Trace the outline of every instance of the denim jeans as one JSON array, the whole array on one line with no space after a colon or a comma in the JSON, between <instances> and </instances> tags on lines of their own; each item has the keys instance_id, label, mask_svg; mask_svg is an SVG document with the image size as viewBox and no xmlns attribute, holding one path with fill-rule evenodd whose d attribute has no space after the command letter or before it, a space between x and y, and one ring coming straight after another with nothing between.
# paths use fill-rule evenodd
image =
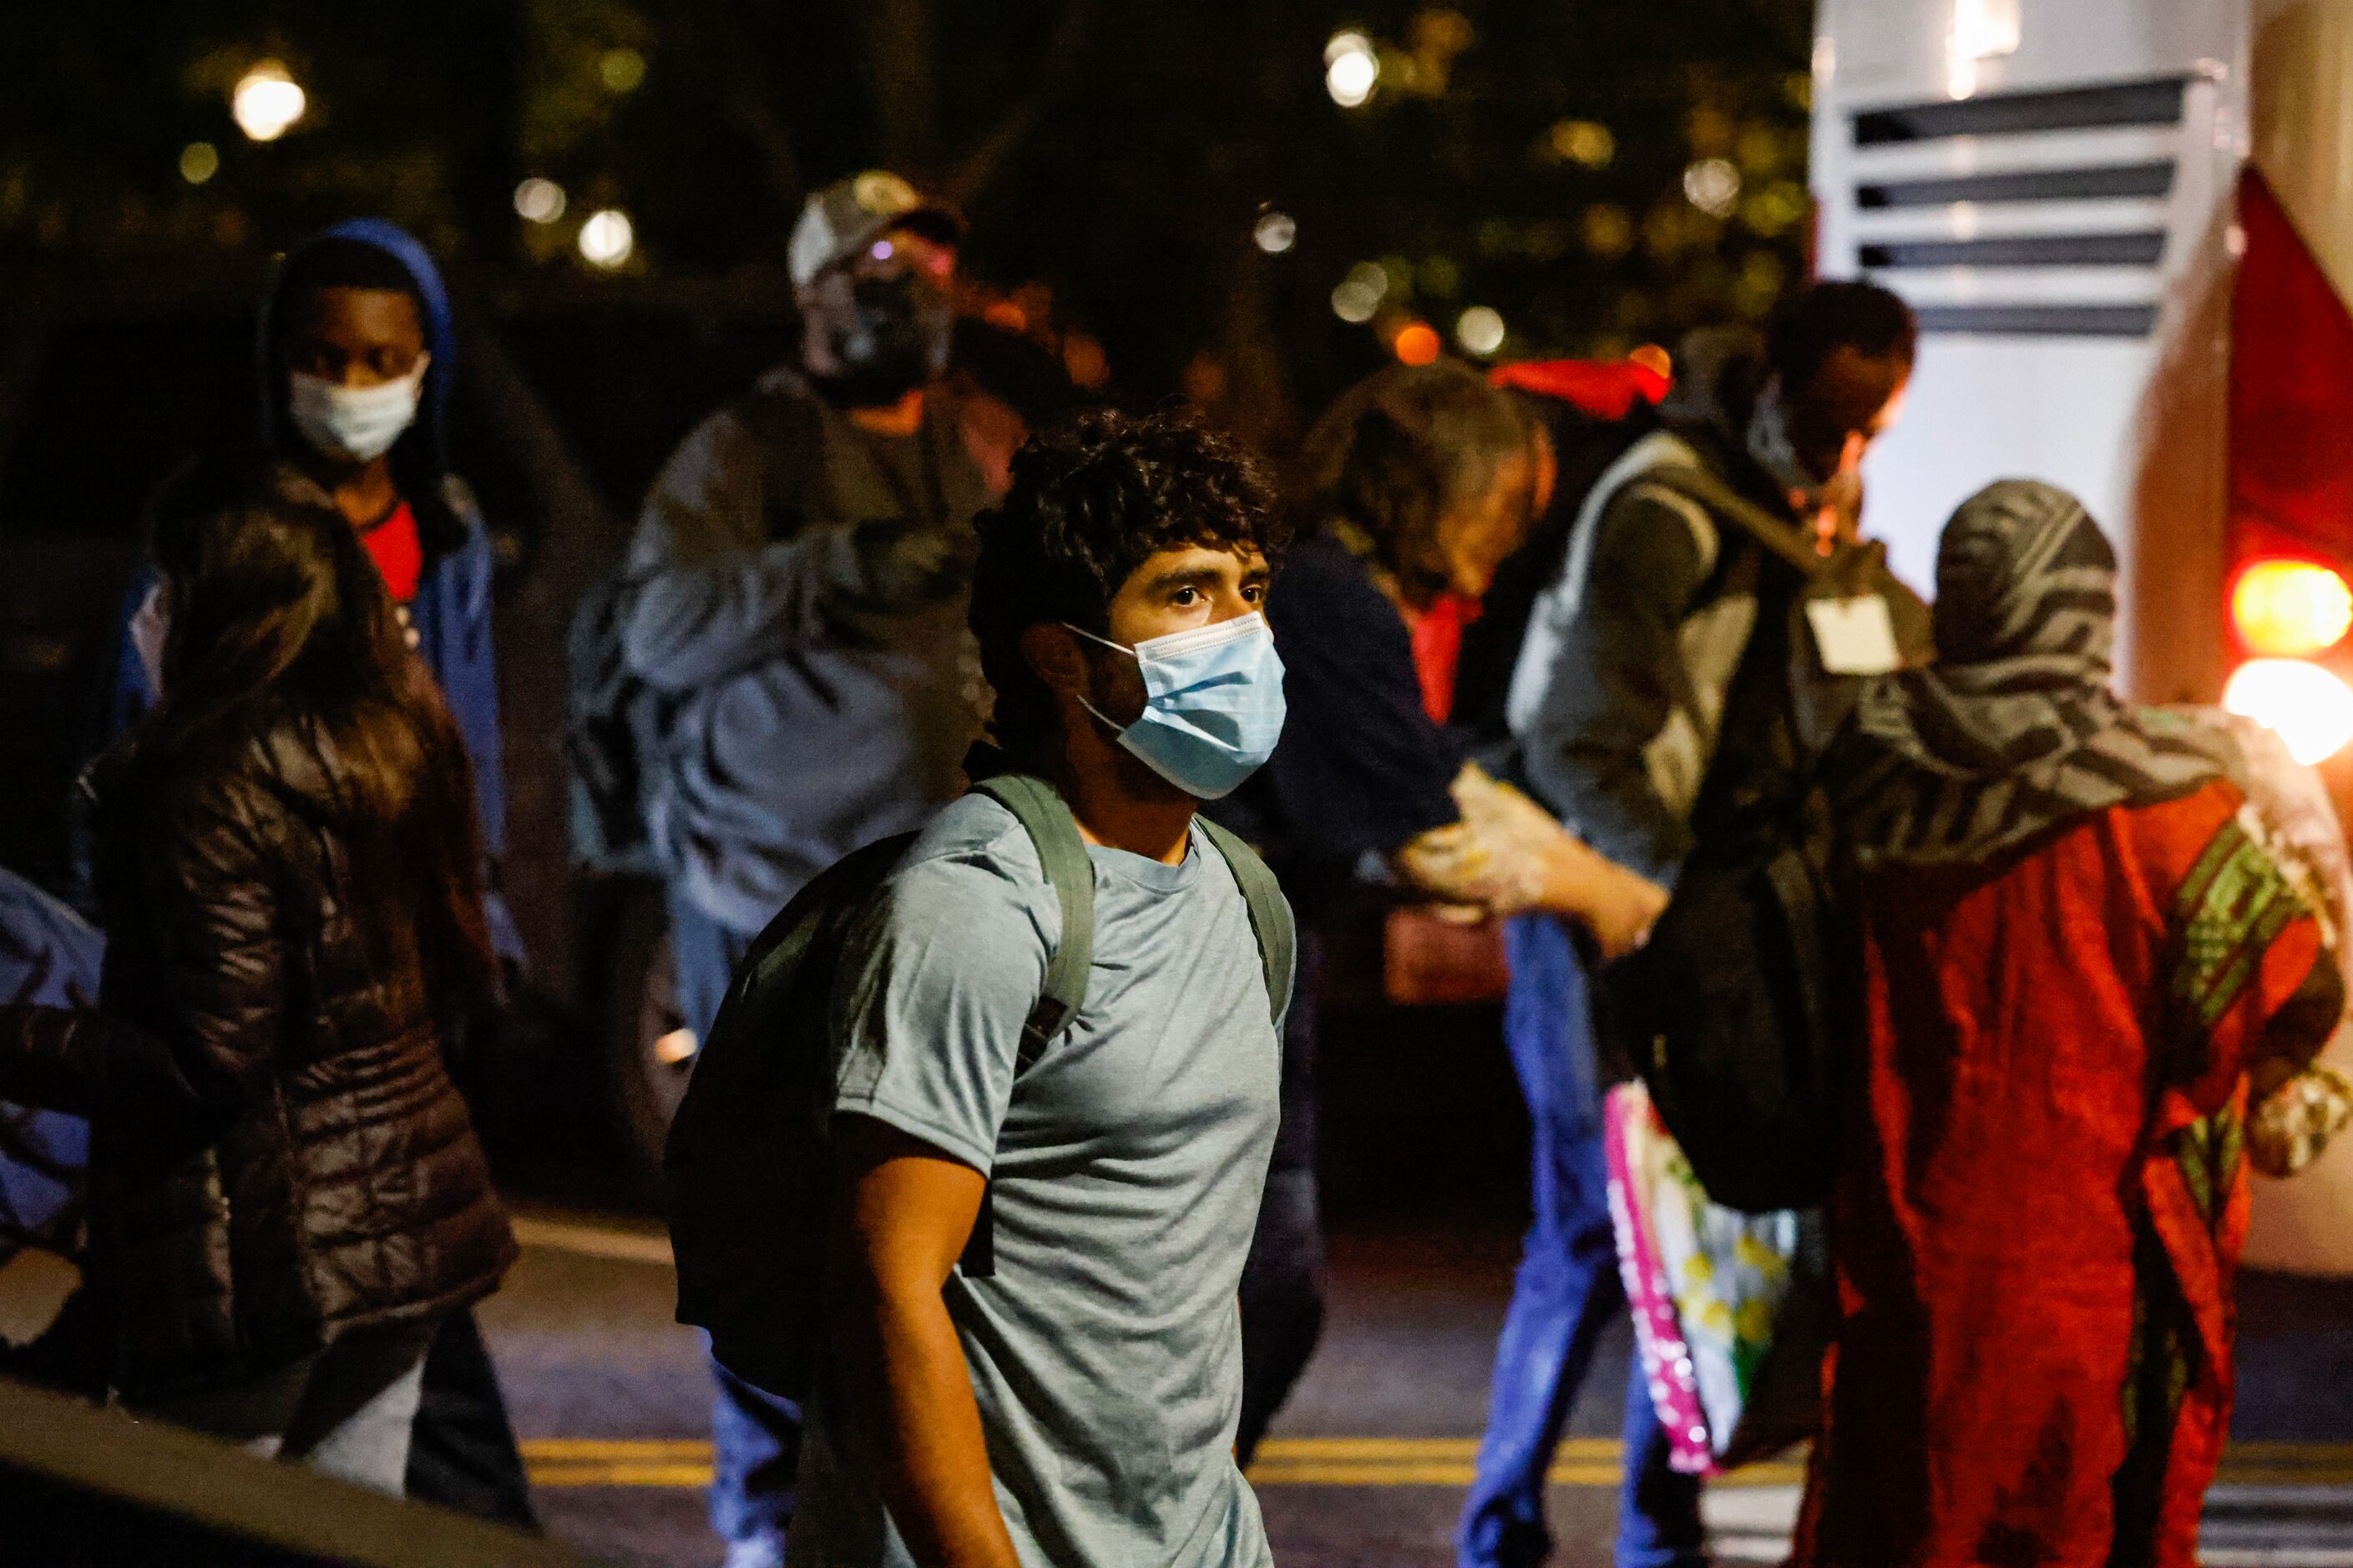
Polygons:
<instances>
[{"instance_id":1,"label":"denim jeans","mask_svg":"<svg viewBox=\"0 0 2353 1568\"><path fill-rule=\"evenodd\" d=\"M712 1364L717 1387L712 1412L714 1473L709 1501L711 1526L730 1545L765 1541L780 1553L794 1506L803 1428L801 1406L741 1381L714 1360Z\"/></svg>"},{"instance_id":2,"label":"denim jeans","mask_svg":"<svg viewBox=\"0 0 2353 1568\"><path fill-rule=\"evenodd\" d=\"M711 1363L715 1386L712 1418L714 1473L709 1501L712 1528L731 1545L767 1542L781 1563L784 1539L792 1514L802 1435L802 1415L797 1404L771 1395L731 1374L713 1359ZM669 900L679 1007L684 1022L706 1038L726 994L733 967L751 940L711 918L673 885Z\"/></svg>"},{"instance_id":3,"label":"denim jeans","mask_svg":"<svg viewBox=\"0 0 2353 1568\"><path fill-rule=\"evenodd\" d=\"M1462 1568L1522 1568L1544 1562L1552 1545L1543 1517L1547 1471L1600 1336L1625 1304L1609 1207L1591 1000L1583 964L1568 930L1554 917L1531 915L1514 919L1505 931L1512 975L1504 1019L1506 1040L1529 1110L1534 1138L1534 1216L1496 1354L1488 1426L1456 1542ZM1655 1419L1638 1360L1626 1394L1624 1471L1616 1558L1619 1568L1697 1568L1703 1561L1698 1479L1671 1470L1667 1438Z\"/></svg>"}]
</instances>

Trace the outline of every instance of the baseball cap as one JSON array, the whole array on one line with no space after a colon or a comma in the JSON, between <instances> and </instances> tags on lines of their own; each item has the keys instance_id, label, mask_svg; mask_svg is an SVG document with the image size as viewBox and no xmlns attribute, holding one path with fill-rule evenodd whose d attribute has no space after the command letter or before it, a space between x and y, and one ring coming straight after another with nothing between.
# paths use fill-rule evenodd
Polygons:
<instances>
[{"instance_id":1,"label":"baseball cap","mask_svg":"<svg viewBox=\"0 0 2353 1568\"><path fill-rule=\"evenodd\" d=\"M922 194L905 179L888 171L870 170L828 184L809 196L789 238L788 270L795 286L805 287L820 273L855 255L881 235L903 224L951 242L961 239L965 226L960 216L944 201Z\"/></svg>"}]
</instances>

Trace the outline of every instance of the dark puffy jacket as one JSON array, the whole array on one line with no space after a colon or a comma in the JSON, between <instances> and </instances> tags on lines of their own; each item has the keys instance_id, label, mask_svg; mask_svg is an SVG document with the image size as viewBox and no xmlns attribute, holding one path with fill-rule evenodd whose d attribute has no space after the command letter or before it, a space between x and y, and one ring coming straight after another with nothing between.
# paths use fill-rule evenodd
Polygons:
<instances>
[{"instance_id":1,"label":"dark puffy jacket","mask_svg":"<svg viewBox=\"0 0 2353 1568\"><path fill-rule=\"evenodd\" d=\"M283 728L179 758L169 771L125 767L102 807L98 890L110 935L98 1013L16 1011L0 1039L0 1093L92 1118L90 1278L118 1322L116 1384L135 1399L239 1382L309 1353L353 1327L435 1319L494 1289L515 1248L464 1105L445 1068L448 999L413 915L390 921L355 920L360 900L404 897L409 879L396 842L361 840L342 828L329 751Z\"/></svg>"}]
</instances>

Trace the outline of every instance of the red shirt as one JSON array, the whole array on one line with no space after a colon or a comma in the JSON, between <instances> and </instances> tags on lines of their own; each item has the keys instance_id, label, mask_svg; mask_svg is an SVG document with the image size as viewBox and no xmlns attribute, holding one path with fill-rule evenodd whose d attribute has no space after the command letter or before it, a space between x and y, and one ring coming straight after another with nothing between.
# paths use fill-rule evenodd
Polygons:
<instances>
[{"instance_id":1,"label":"red shirt","mask_svg":"<svg viewBox=\"0 0 2353 1568\"><path fill-rule=\"evenodd\" d=\"M1481 601L1451 592L1440 595L1425 611L1404 611L1427 714L1434 723L1443 725L1451 721L1463 637L1468 626L1481 617Z\"/></svg>"},{"instance_id":2,"label":"red shirt","mask_svg":"<svg viewBox=\"0 0 2353 1568\"><path fill-rule=\"evenodd\" d=\"M382 521L360 530L360 534L396 605L410 605L417 594L424 564L420 534L416 518L409 505L403 500Z\"/></svg>"}]
</instances>

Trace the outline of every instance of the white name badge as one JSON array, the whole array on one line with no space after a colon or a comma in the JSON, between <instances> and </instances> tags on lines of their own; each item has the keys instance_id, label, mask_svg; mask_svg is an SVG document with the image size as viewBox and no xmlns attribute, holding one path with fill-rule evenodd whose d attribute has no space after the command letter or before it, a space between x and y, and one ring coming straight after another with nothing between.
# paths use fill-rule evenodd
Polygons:
<instances>
[{"instance_id":1,"label":"white name badge","mask_svg":"<svg viewBox=\"0 0 2353 1568\"><path fill-rule=\"evenodd\" d=\"M1895 670L1901 662L1887 602L1881 595L1840 599L1819 598L1807 601L1805 608L1823 666L1830 673L1841 675L1877 675Z\"/></svg>"}]
</instances>

